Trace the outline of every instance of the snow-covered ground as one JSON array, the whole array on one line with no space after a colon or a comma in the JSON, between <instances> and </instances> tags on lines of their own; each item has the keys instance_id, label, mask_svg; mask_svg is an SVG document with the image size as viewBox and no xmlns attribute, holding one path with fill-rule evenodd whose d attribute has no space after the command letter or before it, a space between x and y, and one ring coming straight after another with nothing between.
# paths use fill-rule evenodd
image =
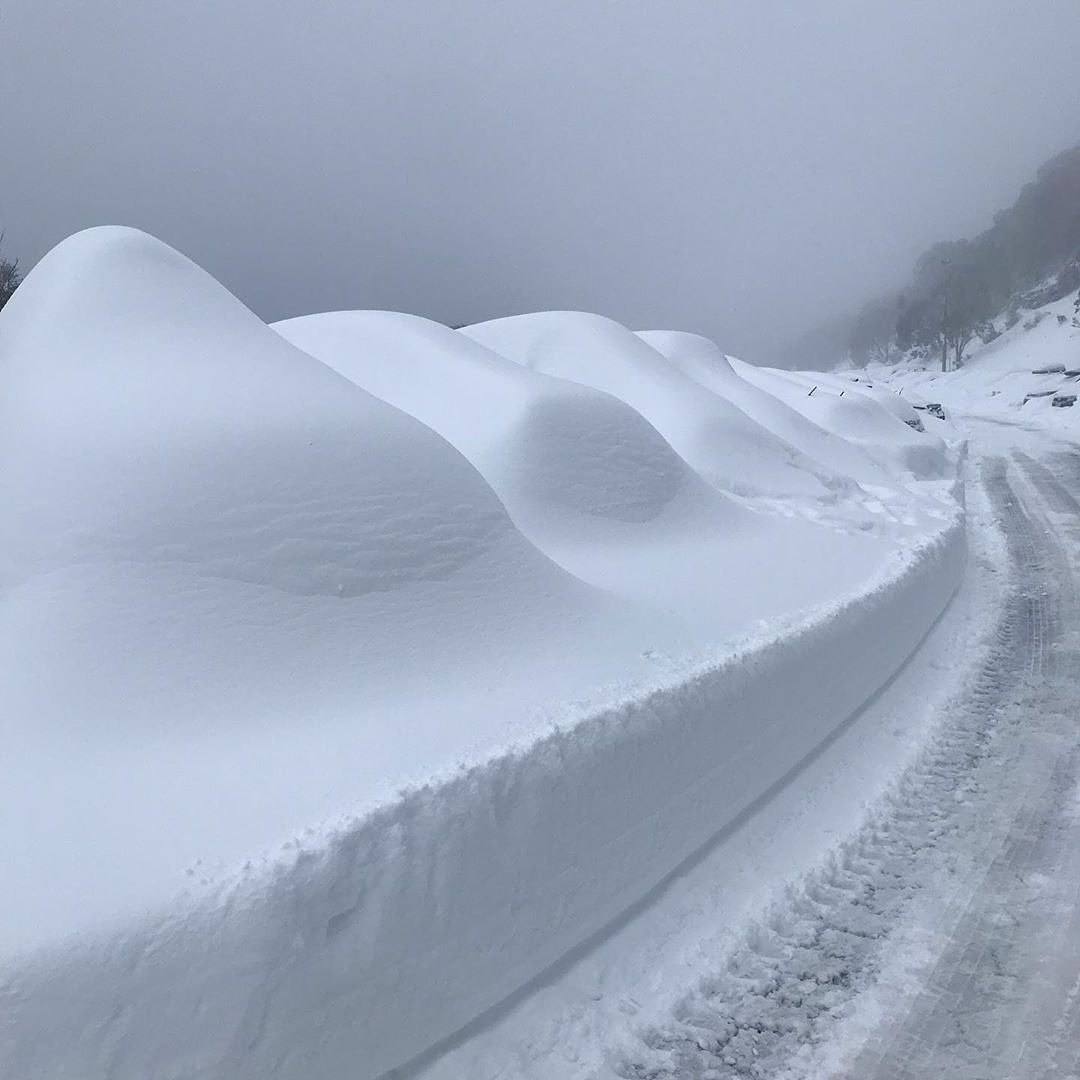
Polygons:
<instances>
[{"instance_id":1,"label":"snow-covered ground","mask_svg":"<svg viewBox=\"0 0 1080 1080\"><path fill-rule=\"evenodd\" d=\"M766 1077L871 1079L1074 1077L1080 1058L1080 844L1080 748L1075 731L1080 625L1076 580L1080 565L1080 479L1075 448L1027 431L970 422L973 453L969 507L974 560L957 600L908 668L855 726L882 710L893 719L899 761L908 763L879 796L872 783L862 790L871 797L858 830L838 829L841 839L820 866L753 910L742 932L703 958L663 1020L644 1015L634 1035L617 1040L597 1075L628 1077ZM845 783L867 774L841 757L835 777ZM887 773L881 744L871 781Z\"/></svg>"},{"instance_id":2,"label":"snow-covered ground","mask_svg":"<svg viewBox=\"0 0 1080 1080\"><path fill-rule=\"evenodd\" d=\"M983 593L948 606L964 577L963 438L946 422L916 432L882 392L748 368L688 334L631 331L597 315L540 312L456 331L410 316L365 311L314 316L269 328L188 259L135 230L108 228L75 235L41 261L0 315L4 413L0 429L0 700L6 747L0 763L0 818L11 823L0 857L0 1075L16 1078L374 1078L400 1068L450 1076L568 1076L631 1064L641 1023L660 1023L701 965L779 885L805 873L922 744L937 702L963 671L921 677L924 717L909 720L902 738L881 702L925 663L927 633L967 642Z\"/></svg>"},{"instance_id":3,"label":"snow-covered ground","mask_svg":"<svg viewBox=\"0 0 1080 1080\"><path fill-rule=\"evenodd\" d=\"M986 345L976 338L968 347L961 367L943 374L934 356L924 360L905 359L894 365L873 364L861 372L836 376L852 386L851 379L860 376L860 387L870 383L877 389L884 389L917 405L936 401L966 414L1047 430L1071 440L1080 429L1080 404L1069 407L1054 407L1054 398L1080 396L1080 328L1075 313L1075 293L1036 310L1018 311L1015 323Z\"/></svg>"}]
</instances>

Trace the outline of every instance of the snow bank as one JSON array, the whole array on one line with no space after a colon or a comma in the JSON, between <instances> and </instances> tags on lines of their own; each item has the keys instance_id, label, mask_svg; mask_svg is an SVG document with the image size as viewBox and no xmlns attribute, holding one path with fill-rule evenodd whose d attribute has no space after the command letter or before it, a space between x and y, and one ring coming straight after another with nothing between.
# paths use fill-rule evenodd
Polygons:
<instances>
[{"instance_id":1,"label":"snow bank","mask_svg":"<svg viewBox=\"0 0 1080 1080\"><path fill-rule=\"evenodd\" d=\"M167 247L133 231L106 229L83 232L53 251L28 279L3 321L5 418L0 496L20 513L2 518L3 581L6 588L67 565L122 563L182 565L205 576L250 582L302 595L356 596L441 577L498 546L512 531L503 507L462 458L424 428L367 395L282 342L207 275ZM442 525L441 543L432 543L432 522ZM352 462L347 479L339 467Z\"/></svg>"},{"instance_id":2,"label":"snow bank","mask_svg":"<svg viewBox=\"0 0 1080 1080\"><path fill-rule=\"evenodd\" d=\"M455 777L408 792L392 805L324 835L300 837L273 870L236 881L209 899L96 945L85 945L4 973L8 1075L134 1078L163 1075L302 1078L375 1077L450 1036L601 930L776 784L896 671L943 608L959 578L964 546L958 529L927 545L877 587L788 634L589 716L568 719L545 736L473 766Z\"/></svg>"},{"instance_id":3,"label":"snow bank","mask_svg":"<svg viewBox=\"0 0 1080 1080\"><path fill-rule=\"evenodd\" d=\"M0 316L4 417L0 429L0 692L6 745L0 764L0 818L11 823L0 859L0 1074L18 1080L176 1077L323 1080L375 1077L427 1051L588 942L775 786L897 670L946 603L960 575L964 548L956 507L878 532L751 514L703 486L648 422L615 399L520 370L447 330L404 317L371 317L369 344L386 350L386 364L365 355L349 380L283 339L184 257L134 230L99 229L71 238L38 265ZM744 490L779 492L805 510L835 481L729 403L684 377L641 341L605 319L559 315L479 328L556 364L578 361L644 405L717 471L741 469ZM563 570L524 537L485 475L529 525L619 588L598 589ZM355 385L359 373L431 421L430 427ZM326 340L355 329L329 319Z\"/></svg>"},{"instance_id":4,"label":"snow bank","mask_svg":"<svg viewBox=\"0 0 1080 1080\"><path fill-rule=\"evenodd\" d=\"M293 319L275 327L284 337L369 391L429 425L462 452L494 488L523 532L556 562L584 580L627 597L653 602L678 611L712 642L740 630L748 610L763 618L820 603L833 594L838 579L856 580L871 575L883 551L863 530L825 531L815 523L751 513L706 485L638 413L611 395L519 366L447 327L414 316L383 312L340 312Z\"/></svg>"},{"instance_id":5,"label":"snow bank","mask_svg":"<svg viewBox=\"0 0 1080 1080\"><path fill-rule=\"evenodd\" d=\"M189 261L143 233L99 228L65 241L34 269L0 318L4 421L0 428L0 646L6 752L0 767L0 815L29 824L6 845L0 912L0 952L44 944L173 899L194 863L237 865L298 827L386 798L395 789L531 729L537 711L654 676L654 653L682 655L693 643L680 620L592 589L552 563L519 535L493 491L461 455L427 427L369 395L283 340ZM44 856L59 841L63 858Z\"/></svg>"},{"instance_id":6,"label":"snow bank","mask_svg":"<svg viewBox=\"0 0 1080 1080\"><path fill-rule=\"evenodd\" d=\"M725 504L711 494L651 425L621 401L582 386L523 369L443 325L416 316L389 312L351 311L301 317L273 325L283 337L375 395L407 412L442 434L480 470L510 508L527 517L567 513L637 525L657 519L681 500L705 499L719 512ZM732 519L741 515L730 502L725 508Z\"/></svg>"},{"instance_id":7,"label":"snow bank","mask_svg":"<svg viewBox=\"0 0 1080 1080\"><path fill-rule=\"evenodd\" d=\"M550 312L516 316L468 327L461 332L526 367L610 392L640 412L700 474L722 490L749 495L824 497L835 480L824 468L759 424L727 400L710 393L665 362L663 357L622 325L600 316L573 312Z\"/></svg>"},{"instance_id":8,"label":"snow bank","mask_svg":"<svg viewBox=\"0 0 1080 1080\"><path fill-rule=\"evenodd\" d=\"M791 372L762 368L732 360L735 372L754 385L773 394L825 430L837 433L860 446L895 476L909 474L918 479L940 479L946 477L949 467L945 443L933 433L915 431L875 400L860 392L847 379L841 386L838 377L820 373Z\"/></svg>"},{"instance_id":9,"label":"snow bank","mask_svg":"<svg viewBox=\"0 0 1080 1080\"><path fill-rule=\"evenodd\" d=\"M785 403L778 397L736 374L728 358L713 341L699 335L672 331L640 331L637 335L685 375L707 389L731 402L755 421L835 474L878 485L888 485L892 480L886 470L861 447L832 431L825 430Z\"/></svg>"}]
</instances>

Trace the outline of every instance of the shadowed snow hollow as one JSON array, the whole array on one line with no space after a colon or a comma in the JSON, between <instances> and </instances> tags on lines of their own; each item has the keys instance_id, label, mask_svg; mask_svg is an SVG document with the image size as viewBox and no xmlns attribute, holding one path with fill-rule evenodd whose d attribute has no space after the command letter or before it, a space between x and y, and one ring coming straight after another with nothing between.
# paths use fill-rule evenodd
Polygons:
<instances>
[{"instance_id":1,"label":"shadowed snow hollow","mask_svg":"<svg viewBox=\"0 0 1080 1080\"><path fill-rule=\"evenodd\" d=\"M731 404L682 375L641 339L621 325L601 316L575 312L546 312L505 318L464 328L461 332L523 366L610 392L640 412L703 477L722 490L747 495L826 497L835 480L826 470Z\"/></svg>"}]
</instances>

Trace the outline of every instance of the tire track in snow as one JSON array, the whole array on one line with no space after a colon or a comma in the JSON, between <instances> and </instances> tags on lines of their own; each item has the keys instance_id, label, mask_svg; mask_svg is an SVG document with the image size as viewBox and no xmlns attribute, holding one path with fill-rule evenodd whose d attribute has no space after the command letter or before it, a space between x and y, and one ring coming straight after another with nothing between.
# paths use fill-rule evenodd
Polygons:
<instances>
[{"instance_id":1,"label":"tire track in snow","mask_svg":"<svg viewBox=\"0 0 1080 1080\"><path fill-rule=\"evenodd\" d=\"M928 1076L991 1077L1055 1075L1048 1058L1067 1044L1060 1036L1070 1023L1050 1024L1080 972L1080 957L1068 942L1055 942L1062 921L1076 920L1076 814L1069 812L1077 782L1078 759L1074 731L1074 706L1068 692L1080 672L1080 653L1064 634L1066 626L1076 626L1076 586L1067 555L1045 510L1027 528L1010 523L1025 566L1042 570L1042 582L1032 586L1035 672L1044 690L1042 724L1031 724L1026 755L1028 786L1002 847L964 911L914 1007L890 1037L872 1041L856 1063L855 1076L898 1078ZM1064 528L1076 527L1080 505L1045 466L1019 451L1013 456L1050 513L1066 515Z\"/></svg>"},{"instance_id":2,"label":"tire track in snow","mask_svg":"<svg viewBox=\"0 0 1080 1080\"><path fill-rule=\"evenodd\" d=\"M635 1080L826 1075L864 1078L1038 1076L1074 1053L1080 1014L1080 955L1061 955L1052 976L1034 971L1030 947L1052 948L1042 937L1065 916L1076 921L1080 854L1069 841L1075 821L1077 767L1074 697L1080 666L1075 578L1055 528L1080 535L1080 506L1044 466L1019 454L1016 459L1035 490L1014 484L1014 473L1001 458L986 462L982 479L1005 528L1015 574L995 642L974 692L950 708L944 727L861 831L838 850L829 866L774 908L718 970L685 998L668 1025L642 1032L639 1052L613 1062L615 1074ZM853 1048L835 1046L843 1037L839 1024L888 971L894 983L891 1003L897 1016L848 1039ZM905 934L909 968L906 983L891 970ZM1035 516L1045 505L1062 523ZM1036 1008L1054 1002L1060 1015ZM833 1068L821 1066L831 1048Z\"/></svg>"}]
</instances>

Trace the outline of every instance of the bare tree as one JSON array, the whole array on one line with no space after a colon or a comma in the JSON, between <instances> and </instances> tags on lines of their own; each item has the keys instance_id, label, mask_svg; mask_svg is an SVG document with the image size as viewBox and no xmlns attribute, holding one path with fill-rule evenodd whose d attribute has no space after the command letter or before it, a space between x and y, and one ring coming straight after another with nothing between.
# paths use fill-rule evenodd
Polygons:
<instances>
[{"instance_id":1,"label":"bare tree","mask_svg":"<svg viewBox=\"0 0 1080 1080\"><path fill-rule=\"evenodd\" d=\"M12 261L0 254L0 308L1 310L22 281L17 260ZM2 246L4 234L0 232L0 246Z\"/></svg>"}]
</instances>

